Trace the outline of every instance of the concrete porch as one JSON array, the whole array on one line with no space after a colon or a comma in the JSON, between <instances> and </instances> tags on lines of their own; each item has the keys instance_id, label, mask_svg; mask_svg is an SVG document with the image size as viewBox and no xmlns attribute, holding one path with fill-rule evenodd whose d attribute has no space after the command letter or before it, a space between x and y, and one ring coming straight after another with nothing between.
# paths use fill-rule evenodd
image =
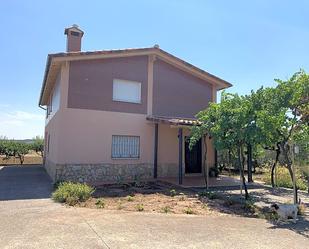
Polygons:
<instances>
[{"instance_id":1,"label":"concrete porch","mask_svg":"<svg viewBox=\"0 0 309 249\"><path fill-rule=\"evenodd\" d=\"M216 187L235 187L240 186L240 180L235 178L223 175L219 175L218 177L209 177L209 185L207 185L211 188ZM186 188L197 187L205 187L205 181L203 176L183 176L183 181L181 186ZM158 180L176 185L180 185L177 177L165 177L163 178L158 178Z\"/></svg>"}]
</instances>

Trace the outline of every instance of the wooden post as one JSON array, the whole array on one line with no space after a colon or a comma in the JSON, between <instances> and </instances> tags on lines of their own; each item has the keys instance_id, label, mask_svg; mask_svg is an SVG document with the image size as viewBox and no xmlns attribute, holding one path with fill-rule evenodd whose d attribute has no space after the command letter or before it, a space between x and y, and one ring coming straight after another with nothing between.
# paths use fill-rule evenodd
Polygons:
<instances>
[{"instance_id":1,"label":"wooden post","mask_svg":"<svg viewBox=\"0 0 309 249\"><path fill-rule=\"evenodd\" d=\"M181 185L183 181L182 164L183 164L182 162L183 152L182 154L183 147L182 149L183 145L182 147L183 141L183 130L184 129L180 128L178 130L179 147L179 184Z\"/></svg>"},{"instance_id":2,"label":"wooden post","mask_svg":"<svg viewBox=\"0 0 309 249\"><path fill-rule=\"evenodd\" d=\"M158 160L158 123L155 123L154 145L154 177L156 180L157 176L157 172Z\"/></svg>"}]
</instances>

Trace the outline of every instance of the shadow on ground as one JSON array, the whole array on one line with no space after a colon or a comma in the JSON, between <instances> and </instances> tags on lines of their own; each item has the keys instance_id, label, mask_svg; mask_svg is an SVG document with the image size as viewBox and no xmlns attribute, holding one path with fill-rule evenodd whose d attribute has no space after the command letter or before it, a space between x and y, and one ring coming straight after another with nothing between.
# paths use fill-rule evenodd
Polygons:
<instances>
[{"instance_id":1,"label":"shadow on ground","mask_svg":"<svg viewBox=\"0 0 309 249\"><path fill-rule=\"evenodd\" d=\"M268 186L263 185L259 184L253 184L248 187L251 200L251 203L257 206L266 213L270 214L271 212L270 208L269 208L271 204L276 203L282 204L285 203L292 203L293 199L293 195L292 190L281 188L276 188L274 189ZM215 204L218 202L211 202L207 205L223 213L233 214L234 215L256 218L258 217L249 211L246 211L244 198L240 198L239 188L225 187L219 187L210 189L216 197L213 197L217 199L223 204L219 206ZM307 212L303 216L299 216L296 224L293 223L293 220L289 220L285 222L279 222L272 220L267 220L272 226L268 229L287 229L299 234L309 239L309 196L307 193L299 191L299 196L302 200L302 202L306 207ZM200 191L204 188L195 188L192 190ZM250 203L248 207L250 208Z\"/></svg>"},{"instance_id":2,"label":"shadow on ground","mask_svg":"<svg viewBox=\"0 0 309 249\"><path fill-rule=\"evenodd\" d=\"M50 198L52 191L53 187L52 182L42 165L29 165L25 166L0 166L0 201L9 200L39 199Z\"/></svg>"},{"instance_id":3,"label":"shadow on ground","mask_svg":"<svg viewBox=\"0 0 309 249\"><path fill-rule=\"evenodd\" d=\"M301 217L299 216L296 224L292 223L291 221L283 222L271 222L272 226L268 229L287 229L297 233L309 239L309 220L303 217Z\"/></svg>"}]
</instances>

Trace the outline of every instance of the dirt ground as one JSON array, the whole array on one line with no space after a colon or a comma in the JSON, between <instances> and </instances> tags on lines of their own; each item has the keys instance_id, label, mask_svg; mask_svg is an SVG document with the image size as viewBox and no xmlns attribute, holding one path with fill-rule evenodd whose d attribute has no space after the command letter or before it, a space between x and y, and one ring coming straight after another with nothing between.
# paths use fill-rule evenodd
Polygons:
<instances>
[{"instance_id":1,"label":"dirt ground","mask_svg":"<svg viewBox=\"0 0 309 249\"><path fill-rule=\"evenodd\" d=\"M167 213L176 214L201 215L210 215L220 216L228 214L232 214L250 217L258 217L257 210L254 209L242 202L223 197L211 192L199 191L195 191L188 189L179 188L168 184L157 182L158 183L149 182L145 183L135 184L106 185L97 188L92 198L83 203L79 203L78 206L82 207L111 210L137 211L142 212Z\"/></svg>"},{"instance_id":2,"label":"dirt ground","mask_svg":"<svg viewBox=\"0 0 309 249\"><path fill-rule=\"evenodd\" d=\"M35 152L32 152L26 155L25 156L24 164L26 165L41 164L43 163L43 160L41 155ZM0 156L0 165L4 166L9 165L18 165L20 164L20 160L17 158L11 157L10 159L6 159L5 156Z\"/></svg>"}]
</instances>

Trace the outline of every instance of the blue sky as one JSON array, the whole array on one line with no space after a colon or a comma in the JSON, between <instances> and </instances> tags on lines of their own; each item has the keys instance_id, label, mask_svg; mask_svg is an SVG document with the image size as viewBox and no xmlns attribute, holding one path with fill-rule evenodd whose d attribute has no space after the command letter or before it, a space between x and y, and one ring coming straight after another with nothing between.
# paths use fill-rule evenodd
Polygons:
<instances>
[{"instance_id":1,"label":"blue sky","mask_svg":"<svg viewBox=\"0 0 309 249\"><path fill-rule=\"evenodd\" d=\"M44 111L38 108L38 100L43 77L47 54L65 50L64 28L74 23L78 24L85 32L82 50L95 50L134 47L145 47L159 44L161 48L197 66L234 84L229 91L245 94L262 86L274 86L273 78L287 78L300 68L309 71L309 27L309 1L268 0L244 1L197 1L191 0L131 1L62 1L22 1L0 1L0 49L1 53L0 68L1 77L0 84L0 135L12 138L30 138L36 135L43 135L44 125Z\"/></svg>"}]
</instances>

